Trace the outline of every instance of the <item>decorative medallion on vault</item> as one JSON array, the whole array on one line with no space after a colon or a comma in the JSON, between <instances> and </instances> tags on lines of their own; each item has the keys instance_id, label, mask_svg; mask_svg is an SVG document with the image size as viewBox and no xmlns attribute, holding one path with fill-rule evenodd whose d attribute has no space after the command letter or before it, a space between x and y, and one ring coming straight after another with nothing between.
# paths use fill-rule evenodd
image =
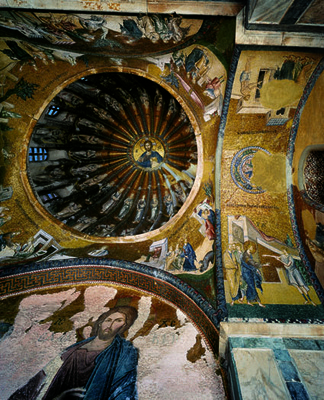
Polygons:
<instances>
[{"instance_id":1,"label":"decorative medallion on vault","mask_svg":"<svg viewBox=\"0 0 324 400\"><path fill-rule=\"evenodd\" d=\"M47 107L34 129L30 140L27 166L30 183L40 203L50 214L70 228L88 235L103 237L132 236L155 230L162 226L176 214L186 201L195 180L197 164L197 148L194 130L183 108L169 93L157 84L137 75L120 73L107 73L88 76L70 84L55 97Z\"/></svg>"},{"instance_id":2,"label":"decorative medallion on vault","mask_svg":"<svg viewBox=\"0 0 324 400\"><path fill-rule=\"evenodd\" d=\"M255 154L259 151L270 154L267 150L257 146L250 146L242 149L236 153L232 160L231 165L231 175L234 182L239 188L246 192L254 194L259 194L265 192L263 188L254 184L251 180L253 176L253 158Z\"/></svg>"}]
</instances>

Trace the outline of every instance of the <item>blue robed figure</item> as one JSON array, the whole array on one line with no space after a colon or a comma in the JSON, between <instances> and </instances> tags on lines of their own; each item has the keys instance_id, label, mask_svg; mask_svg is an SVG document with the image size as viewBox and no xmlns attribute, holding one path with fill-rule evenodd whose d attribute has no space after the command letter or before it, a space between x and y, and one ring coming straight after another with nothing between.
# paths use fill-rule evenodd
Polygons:
<instances>
[{"instance_id":1,"label":"blue robed figure","mask_svg":"<svg viewBox=\"0 0 324 400\"><path fill-rule=\"evenodd\" d=\"M262 277L261 273L259 269L262 266L256 262L253 258L253 254L256 250L253 244L248 246L246 251L243 254L241 262L241 268L242 278L247 286L245 296L246 294L247 304L252 305L251 302L257 302L260 307L265 307L261 302L257 289L263 292L262 285Z\"/></svg>"},{"instance_id":2,"label":"blue robed figure","mask_svg":"<svg viewBox=\"0 0 324 400\"><path fill-rule=\"evenodd\" d=\"M183 251L181 255L184 259L183 268L184 271L196 271L195 260L197 259L196 254L193 248L190 243L186 242L188 241L186 239L183 247Z\"/></svg>"}]
</instances>

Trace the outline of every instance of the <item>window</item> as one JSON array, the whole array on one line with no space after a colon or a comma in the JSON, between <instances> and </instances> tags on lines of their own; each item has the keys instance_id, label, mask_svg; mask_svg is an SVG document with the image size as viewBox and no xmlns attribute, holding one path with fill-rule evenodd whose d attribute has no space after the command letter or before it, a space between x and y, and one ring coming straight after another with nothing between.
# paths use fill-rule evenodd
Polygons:
<instances>
[{"instance_id":1,"label":"window","mask_svg":"<svg viewBox=\"0 0 324 400\"><path fill-rule=\"evenodd\" d=\"M30 147L29 150L29 161L32 162L39 162L47 160L48 156L47 151L45 148L37 147Z\"/></svg>"},{"instance_id":2,"label":"window","mask_svg":"<svg viewBox=\"0 0 324 400\"><path fill-rule=\"evenodd\" d=\"M260 97L260 90L262 87L264 82L265 76L268 71L267 69L261 69L259 72L257 83L256 93L255 96L255 100L259 99Z\"/></svg>"},{"instance_id":3,"label":"window","mask_svg":"<svg viewBox=\"0 0 324 400\"><path fill-rule=\"evenodd\" d=\"M58 115L59 111L60 111L60 107L55 105L51 105L53 106L50 106L47 112L47 116L49 116L53 117L57 115Z\"/></svg>"},{"instance_id":4,"label":"window","mask_svg":"<svg viewBox=\"0 0 324 400\"><path fill-rule=\"evenodd\" d=\"M45 203L49 202L58 197L57 194L53 193L48 193L41 196L43 202Z\"/></svg>"}]
</instances>

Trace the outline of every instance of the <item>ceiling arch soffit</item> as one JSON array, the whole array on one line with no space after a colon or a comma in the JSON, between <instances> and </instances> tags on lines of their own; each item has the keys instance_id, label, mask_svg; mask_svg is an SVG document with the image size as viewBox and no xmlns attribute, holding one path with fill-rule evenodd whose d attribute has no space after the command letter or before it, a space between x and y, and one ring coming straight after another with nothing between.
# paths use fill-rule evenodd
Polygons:
<instances>
[{"instance_id":1,"label":"ceiling arch soffit","mask_svg":"<svg viewBox=\"0 0 324 400\"><path fill-rule=\"evenodd\" d=\"M16 40L29 43L28 51L34 51L39 46L53 52L58 51L69 52L71 56L79 57L84 54L126 58L161 55L178 51L200 40L206 40L208 36L215 37L214 32L220 19L214 18L190 18L175 14L118 15L104 14L76 14L57 12L39 12L35 11L29 12L11 9L1 11L0 28L1 36L10 40Z\"/></svg>"}]
</instances>

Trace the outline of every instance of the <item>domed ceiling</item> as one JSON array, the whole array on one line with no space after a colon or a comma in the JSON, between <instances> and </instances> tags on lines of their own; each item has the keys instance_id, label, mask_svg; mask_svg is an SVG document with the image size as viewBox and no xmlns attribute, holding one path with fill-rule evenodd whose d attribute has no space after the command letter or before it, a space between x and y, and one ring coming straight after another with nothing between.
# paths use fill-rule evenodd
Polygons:
<instances>
[{"instance_id":1,"label":"domed ceiling","mask_svg":"<svg viewBox=\"0 0 324 400\"><path fill-rule=\"evenodd\" d=\"M194 183L197 164L197 147L193 128L183 108L169 93L157 84L137 75L121 73L107 73L87 76L69 85L56 96L46 109L34 129L30 140L27 167L30 183L41 205L54 217L69 227L84 234L101 237L138 235L159 228L172 218L184 204Z\"/></svg>"}]
</instances>

